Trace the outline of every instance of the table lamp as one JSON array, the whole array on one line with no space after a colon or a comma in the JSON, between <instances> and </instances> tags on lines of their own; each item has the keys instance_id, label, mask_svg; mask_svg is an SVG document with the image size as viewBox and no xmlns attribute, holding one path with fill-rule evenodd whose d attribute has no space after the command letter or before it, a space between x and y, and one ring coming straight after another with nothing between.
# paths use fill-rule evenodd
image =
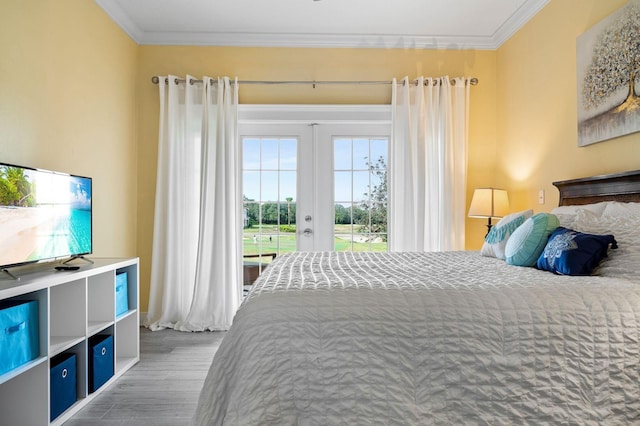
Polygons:
<instances>
[{"instance_id":1,"label":"table lamp","mask_svg":"<svg viewBox=\"0 0 640 426\"><path fill-rule=\"evenodd\" d=\"M501 218L509 213L509 205L507 191L502 189L490 188L477 188L474 192L469 211L468 216L476 218L488 218L487 227L487 235L492 227L491 218Z\"/></svg>"}]
</instances>

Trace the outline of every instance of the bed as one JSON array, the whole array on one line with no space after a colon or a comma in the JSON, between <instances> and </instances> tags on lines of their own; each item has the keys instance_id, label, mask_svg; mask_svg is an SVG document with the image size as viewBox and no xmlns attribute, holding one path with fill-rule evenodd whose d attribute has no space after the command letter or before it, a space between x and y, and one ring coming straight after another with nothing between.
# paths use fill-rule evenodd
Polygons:
<instances>
[{"instance_id":1,"label":"bed","mask_svg":"<svg viewBox=\"0 0 640 426\"><path fill-rule=\"evenodd\" d=\"M564 227L601 234L613 232L619 248L610 250L594 276L564 276L530 267L514 266L501 259L482 256L477 252L413 253L321 253L299 252L279 256L259 278L238 311L215 356L200 395L194 423L200 425L328 425L380 424L391 425L492 424L640 424L640 234L640 204L619 203L615 200L640 203L640 171L553 183L560 189L560 205L553 213Z\"/></svg>"}]
</instances>

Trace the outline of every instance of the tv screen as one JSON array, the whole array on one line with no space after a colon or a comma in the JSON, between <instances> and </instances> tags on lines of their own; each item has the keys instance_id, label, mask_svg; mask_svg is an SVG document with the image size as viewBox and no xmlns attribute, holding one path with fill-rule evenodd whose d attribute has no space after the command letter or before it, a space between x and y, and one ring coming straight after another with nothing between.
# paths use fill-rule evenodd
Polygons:
<instances>
[{"instance_id":1,"label":"tv screen","mask_svg":"<svg viewBox=\"0 0 640 426\"><path fill-rule=\"evenodd\" d=\"M91 178L7 164L0 162L0 267L16 266L27 263L88 254L92 253L92 182Z\"/></svg>"}]
</instances>

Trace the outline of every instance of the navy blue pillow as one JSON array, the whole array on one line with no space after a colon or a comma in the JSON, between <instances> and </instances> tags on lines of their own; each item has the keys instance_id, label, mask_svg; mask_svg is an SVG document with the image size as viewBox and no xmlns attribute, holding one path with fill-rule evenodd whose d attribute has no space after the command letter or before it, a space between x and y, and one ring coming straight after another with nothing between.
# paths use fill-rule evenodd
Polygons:
<instances>
[{"instance_id":1,"label":"navy blue pillow","mask_svg":"<svg viewBox=\"0 0 640 426\"><path fill-rule=\"evenodd\" d=\"M599 264L607 255L608 247L617 248L617 243L613 235L598 235L586 234L562 227L558 227L551 235L542 253L537 260L537 268L563 275L590 275Z\"/></svg>"}]
</instances>

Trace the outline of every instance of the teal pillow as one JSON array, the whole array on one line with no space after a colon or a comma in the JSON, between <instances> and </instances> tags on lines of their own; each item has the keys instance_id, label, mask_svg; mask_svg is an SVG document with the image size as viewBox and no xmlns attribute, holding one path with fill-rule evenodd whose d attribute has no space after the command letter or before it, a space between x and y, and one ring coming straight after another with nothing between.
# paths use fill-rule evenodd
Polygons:
<instances>
[{"instance_id":1,"label":"teal pillow","mask_svg":"<svg viewBox=\"0 0 640 426\"><path fill-rule=\"evenodd\" d=\"M494 257L505 261L505 247L509 237L515 230L518 227L534 214L532 209L510 214L500 219L500 221L493 227L485 238L485 241L481 249L481 255L489 257Z\"/></svg>"},{"instance_id":2,"label":"teal pillow","mask_svg":"<svg viewBox=\"0 0 640 426\"><path fill-rule=\"evenodd\" d=\"M543 251L551 234L559 225L559 220L555 215L546 213L540 213L532 216L528 219L512 233L507 242L505 249L506 263L518 266L535 266L538 258Z\"/></svg>"}]
</instances>

